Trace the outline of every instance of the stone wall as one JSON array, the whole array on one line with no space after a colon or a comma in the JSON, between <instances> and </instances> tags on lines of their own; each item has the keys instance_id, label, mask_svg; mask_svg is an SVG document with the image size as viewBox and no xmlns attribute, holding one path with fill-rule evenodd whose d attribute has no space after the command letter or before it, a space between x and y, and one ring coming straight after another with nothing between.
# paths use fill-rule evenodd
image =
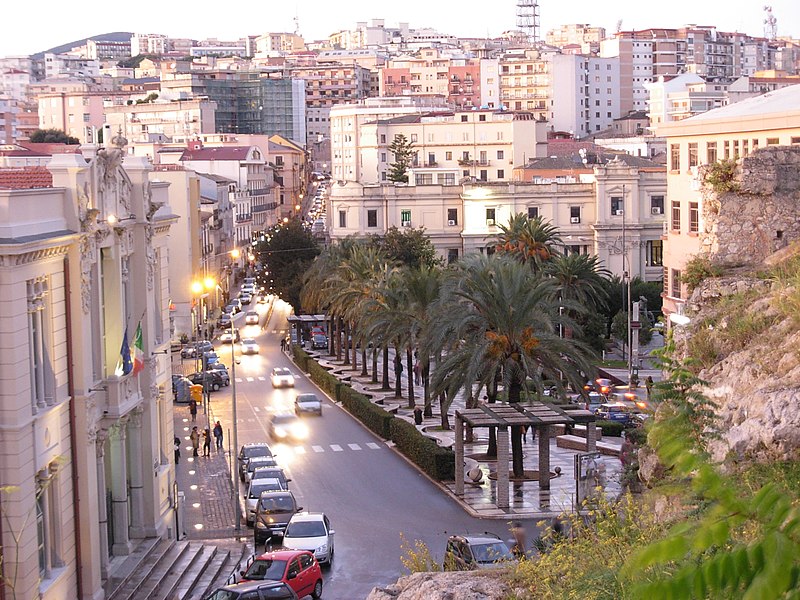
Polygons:
<instances>
[{"instance_id":1,"label":"stone wall","mask_svg":"<svg viewBox=\"0 0 800 600\"><path fill-rule=\"evenodd\" d=\"M800 147L775 146L761 149L740 161L737 178L740 185L740 192L717 195L707 188L703 210L703 230L700 235L702 251L721 264L753 265L762 263L766 257L800 239Z\"/></svg>"}]
</instances>

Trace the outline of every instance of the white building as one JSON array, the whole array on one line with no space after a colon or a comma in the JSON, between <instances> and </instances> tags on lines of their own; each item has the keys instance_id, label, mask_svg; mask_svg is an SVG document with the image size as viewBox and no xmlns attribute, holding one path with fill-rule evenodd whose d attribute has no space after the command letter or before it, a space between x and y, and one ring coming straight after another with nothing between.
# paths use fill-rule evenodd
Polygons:
<instances>
[{"instance_id":1,"label":"white building","mask_svg":"<svg viewBox=\"0 0 800 600\"><path fill-rule=\"evenodd\" d=\"M580 138L611 128L614 120L620 116L620 99L619 92L620 82L619 59L569 54L551 54L546 57L551 62L550 73L550 125L554 130L572 132L575 137Z\"/></svg>"},{"instance_id":2,"label":"white building","mask_svg":"<svg viewBox=\"0 0 800 600\"><path fill-rule=\"evenodd\" d=\"M177 135L190 136L216 132L215 117L217 103L204 98L194 99L150 102L139 104L129 104L115 105L111 102L104 103L103 111L106 124L110 125L111 131L117 133L121 128L123 136L134 142L151 140L154 134L171 138Z\"/></svg>"},{"instance_id":3,"label":"white building","mask_svg":"<svg viewBox=\"0 0 800 600\"><path fill-rule=\"evenodd\" d=\"M168 40L167 36L159 34L142 34L134 33L131 38L130 43L130 56L136 56L144 54L157 55L165 54L168 50Z\"/></svg>"}]
</instances>

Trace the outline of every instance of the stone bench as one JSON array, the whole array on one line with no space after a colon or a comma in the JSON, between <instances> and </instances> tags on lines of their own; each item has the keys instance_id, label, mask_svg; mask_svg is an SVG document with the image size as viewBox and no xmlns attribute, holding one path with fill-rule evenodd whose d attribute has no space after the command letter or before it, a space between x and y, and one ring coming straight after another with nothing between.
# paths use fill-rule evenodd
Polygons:
<instances>
[{"instance_id":1,"label":"stone bench","mask_svg":"<svg viewBox=\"0 0 800 600\"><path fill-rule=\"evenodd\" d=\"M586 434L587 426L578 424L573 426L571 435L575 435L579 437L586 438ZM554 435L564 435L566 430L566 426L562 424L551 426L553 431L554 431ZM602 430L598 427L596 427L596 438L598 441L602 439Z\"/></svg>"},{"instance_id":2,"label":"stone bench","mask_svg":"<svg viewBox=\"0 0 800 600\"><path fill-rule=\"evenodd\" d=\"M574 435L560 435L556 437L556 447L585 452L587 451L587 440L582 437ZM620 447L614 444L606 442L598 441L596 444L597 451L604 455L619 457L620 451Z\"/></svg>"}]
</instances>

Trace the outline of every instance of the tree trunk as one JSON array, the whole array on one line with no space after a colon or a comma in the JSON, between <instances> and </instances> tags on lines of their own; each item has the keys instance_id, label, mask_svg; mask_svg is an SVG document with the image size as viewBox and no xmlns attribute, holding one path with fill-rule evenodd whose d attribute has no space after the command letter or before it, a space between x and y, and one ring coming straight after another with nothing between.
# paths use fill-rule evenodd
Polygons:
<instances>
[{"instance_id":1,"label":"tree trunk","mask_svg":"<svg viewBox=\"0 0 800 600\"><path fill-rule=\"evenodd\" d=\"M467 387L467 391L466 408L469 409L477 408L478 404L472 389L472 385ZM465 433L465 442L470 443L474 442L474 431L471 426L467 425Z\"/></svg>"},{"instance_id":2,"label":"tree trunk","mask_svg":"<svg viewBox=\"0 0 800 600\"><path fill-rule=\"evenodd\" d=\"M497 458L497 446L496 427L489 427L489 437L486 456L492 458ZM495 378L490 384L487 390L487 403L492 404L496 403L498 394L497 385L497 379Z\"/></svg>"},{"instance_id":3,"label":"tree trunk","mask_svg":"<svg viewBox=\"0 0 800 600\"><path fill-rule=\"evenodd\" d=\"M395 370L395 393L394 395L396 399L402 398L402 382L401 378L402 368L402 360L400 354L400 349L396 344L395 346L394 364Z\"/></svg>"},{"instance_id":4,"label":"tree trunk","mask_svg":"<svg viewBox=\"0 0 800 600\"><path fill-rule=\"evenodd\" d=\"M327 334L328 338L328 352L329 356L333 356L335 352L334 324L334 318L330 317L328 320Z\"/></svg>"},{"instance_id":5,"label":"tree trunk","mask_svg":"<svg viewBox=\"0 0 800 600\"><path fill-rule=\"evenodd\" d=\"M431 362L428 358L423 368L423 374L422 372L423 380L424 406L424 416L429 418L432 417L432 403L430 395L430 368Z\"/></svg>"},{"instance_id":6,"label":"tree trunk","mask_svg":"<svg viewBox=\"0 0 800 600\"><path fill-rule=\"evenodd\" d=\"M351 330L350 341L352 356L352 367L353 371L357 371L358 367L358 360L357 362L358 355L358 351L356 347L356 334L355 327L351 325Z\"/></svg>"},{"instance_id":7,"label":"tree trunk","mask_svg":"<svg viewBox=\"0 0 800 600\"><path fill-rule=\"evenodd\" d=\"M512 468L514 478L524 478L524 473L522 435L523 429L521 426L516 425L511 427ZM521 384L517 377L513 377L508 390L508 403L511 405L519 404L521 397Z\"/></svg>"},{"instance_id":8,"label":"tree trunk","mask_svg":"<svg viewBox=\"0 0 800 600\"><path fill-rule=\"evenodd\" d=\"M413 355L410 347L406 349L406 367L408 375L407 378L408 384L408 408L412 409L416 406L415 397L414 385L413 364Z\"/></svg>"},{"instance_id":9,"label":"tree trunk","mask_svg":"<svg viewBox=\"0 0 800 600\"><path fill-rule=\"evenodd\" d=\"M344 357L343 364L348 366L350 363L350 351L350 325L349 321L345 321L344 324L343 349L343 353Z\"/></svg>"},{"instance_id":10,"label":"tree trunk","mask_svg":"<svg viewBox=\"0 0 800 600\"><path fill-rule=\"evenodd\" d=\"M373 345L372 352L372 378L371 383L375 384L379 382L378 375L378 349L376 345Z\"/></svg>"},{"instance_id":11,"label":"tree trunk","mask_svg":"<svg viewBox=\"0 0 800 600\"><path fill-rule=\"evenodd\" d=\"M362 348L362 368L361 377L367 377L369 374L368 370L367 357L367 353L366 348Z\"/></svg>"},{"instance_id":12,"label":"tree trunk","mask_svg":"<svg viewBox=\"0 0 800 600\"><path fill-rule=\"evenodd\" d=\"M382 382L381 390L391 390L389 375L389 349L388 344L383 346Z\"/></svg>"},{"instance_id":13,"label":"tree trunk","mask_svg":"<svg viewBox=\"0 0 800 600\"><path fill-rule=\"evenodd\" d=\"M339 361L341 360L342 343L342 330L341 321L337 316L336 323L336 360Z\"/></svg>"},{"instance_id":14,"label":"tree trunk","mask_svg":"<svg viewBox=\"0 0 800 600\"><path fill-rule=\"evenodd\" d=\"M445 393L441 393L439 396L440 407L441 417L441 425L442 429L447 430L451 429L450 428L448 410ZM458 476L459 470L457 467L456 472L456 476Z\"/></svg>"}]
</instances>

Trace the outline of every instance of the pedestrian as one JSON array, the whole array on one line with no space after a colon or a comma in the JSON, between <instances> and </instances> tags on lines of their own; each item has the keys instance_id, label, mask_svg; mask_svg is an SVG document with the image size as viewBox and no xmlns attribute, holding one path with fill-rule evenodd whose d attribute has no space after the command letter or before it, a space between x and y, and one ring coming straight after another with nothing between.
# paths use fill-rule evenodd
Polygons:
<instances>
[{"instance_id":1,"label":"pedestrian","mask_svg":"<svg viewBox=\"0 0 800 600\"><path fill-rule=\"evenodd\" d=\"M423 411L421 406L416 405L413 410L414 419L415 425L422 425L423 421Z\"/></svg>"},{"instance_id":2,"label":"pedestrian","mask_svg":"<svg viewBox=\"0 0 800 600\"><path fill-rule=\"evenodd\" d=\"M281 348L281 351L285 351L286 349L286 340L285 338L281 338L280 344Z\"/></svg>"},{"instance_id":3,"label":"pedestrian","mask_svg":"<svg viewBox=\"0 0 800 600\"><path fill-rule=\"evenodd\" d=\"M211 433L209 429L205 427L203 434L203 457L210 457Z\"/></svg>"},{"instance_id":4,"label":"pedestrian","mask_svg":"<svg viewBox=\"0 0 800 600\"><path fill-rule=\"evenodd\" d=\"M194 426L190 435L190 437L193 449L193 456L198 458L199 454L199 449L200 435L198 431L197 426Z\"/></svg>"},{"instance_id":5,"label":"pedestrian","mask_svg":"<svg viewBox=\"0 0 800 600\"><path fill-rule=\"evenodd\" d=\"M223 449L223 430L220 421L216 421L213 431L216 443L216 447L218 451Z\"/></svg>"},{"instance_id":6,"label":"pedestrian","mask_svg":"<svg viewBox=\"0 0 800 600\"><path fill-rule=\"evenodd\" d=\"M189 408L192 420L192 422L196 422L196 418L198 410L197 402L193 399L189 401Z\"/></svg>"},{"instance_id":7,"label":"pedestrian","mask_svg":"<svg viewBox=\"0 0 800 600\"><path fill-rule=\"evenodd\" d=\"M623 469L629 465L633 463L635 449L634 446L627 435L625 435L622 445L621 445L619 457L622 464Z\"/></svg>"},{"instance_id":8,"label":"pedestrian","mask_svg":"<svg viewBox=\"0 0 800 600\"><path fill-rule=\"evenodd\" d=\"M175 465L179 464L180 458L181 457L180 446L181 443L179 438L176 435L174 438L174 453Z\"/></svg>"},{"instance_id":9,"label":"pedestrian","mask_svg":"<svg viewBox=\"0 0 800 600\"><path fill-rule=\"evenodd\" d=\"M422 369L421 364L418 359L415 363L413 368L414 372L414 381L415 385L422 385L422 377L421 373Z\"/></svg>"},{"instance_id":10,"label":"pedestrian","mask_svg":"<svg viewBox=\"0 0 800 600\"><path fill-rule=\"evenodd\" d=\"M645 381L646 391L648 400L650 399L651 393L654 383L652 376L648 375Z\"/></svg>"},{"instance_id":11,"label":"pedestrian","mask_svg":"<svg viewBox=\"0 0 800 600\"><path fill-rule=\"evenodd\" d=\"M511 528L511 532L513 540L513 544L511 550L512 554L518 558L524 558L526 555L526 534L521 522L515 522Z\"/></svg>"}]
</instances>

